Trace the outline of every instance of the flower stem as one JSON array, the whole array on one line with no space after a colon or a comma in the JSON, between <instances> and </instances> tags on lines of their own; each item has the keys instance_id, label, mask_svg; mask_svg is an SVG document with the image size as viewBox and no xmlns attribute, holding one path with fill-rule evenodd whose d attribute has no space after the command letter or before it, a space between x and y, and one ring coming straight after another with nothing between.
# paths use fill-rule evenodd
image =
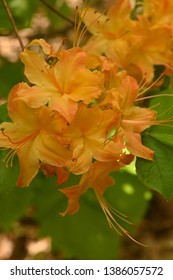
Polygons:
<instances>
[{"instance_id":1,"label":"flower stem","mask_svg":"<svg viewBox=\"0 0 173 280\"><path fill-rule=\"evenodd\" d=\"M16 25L10 10L7 4L6 0L2 0L2 2L4 6L6 12L9 18L9 20L10 20L14 30L16 36L19 42L20 46L23 52L24 48L25 48L21 38L19 35L19 33Z\"/></svg>"},{"instance_id":2,"label":"flower stem","mask_svg":"<svg viewBox=\"0 0 173 280\"><path fill-rule=\"evenodd\" d=\"M59 12L58 10L53 7L48 3L46 2L48 1L42 0L39 1L41 2L53 12L57 14L57 15L71 24L74 25L74 21L70 19L64 15Z\"/></svg>"}]
</instances>

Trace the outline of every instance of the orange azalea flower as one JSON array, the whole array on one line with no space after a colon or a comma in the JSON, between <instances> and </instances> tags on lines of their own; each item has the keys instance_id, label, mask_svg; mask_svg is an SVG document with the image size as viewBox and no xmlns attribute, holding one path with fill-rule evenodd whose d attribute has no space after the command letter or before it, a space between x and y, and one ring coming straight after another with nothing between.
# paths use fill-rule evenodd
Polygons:
<instances>
[{"instance_id":1,"label":"orange azalea flower","mask_svg":"<svg viewBox=\"0 0 173 280\"><path fill-rule=\"evenodd\" d=\"M129 53L130 42L126 39L129 38L131 30L133 23L130 17L132 9L131 5L130 0L118 0L108 11L106 16L97 12L93 9L88 9L82 19L86 25L88 29L93 35L93 36L83 48L90 53L97 55L100 54L106 54L110 58L117 63L117 65L123 68L127 65L127 57ZM115 48L115 44L116 42L116 51Z\"/></svg>"},{"instance_id":2,"label":"orange azalea flower","mask_svg":"<svg viewBox=\"0 0 173 280\"><path fill-rule=\"evenodd\" d=\"M152 125L156 123L156 112L148 108L142 108L135 105L139 92L138 85L135 79L127 75L123 71L118 73L114 72L109 75L110 81L107 82L109 86L107 90L103 99L100 98L100 103L99 104L101 108L112 108L115 112L119 112L120 116L120 121L116 127L116 131L114 141L121 141L125 148L127 148L133 155L151 160L153 159L153 151L143 145L142 145L140 133ZM111 89L110 87L114 87Z\"/></svg>"},{"instance_id":3,"label":"orange azalea flower","mask_svg":"<svg viewBox=\"0 0 173 280\"><path fill-rule=\"evenodd\" d=\"M11 90L8 100L8 107L9 115L13 122L5 122L0 125L0 147L2 148L11 149L5 158L7 168L9 163L12 165L12 161L15 154L18 156L20 163L20 175L16 185L21 186L28 186L37 173L40 166L40 161L57 167L63 167L70 155L68 148L61 145L57 139L57 135L61 134L62 130L66 125L66 121L56 112L52 112L49 108L45 106L37 109L28 107L23 101L16 99L20 91L28 90L28 85L24 84L18 84Z\"/></svg>"},{"instance_id":4,"label":"orange azalea flower","mask_svg":"<svg viewBox=\"0 0 173 280\"><path fill-rule=\"evenodd\" d=\"M138 20L135 22L133 30L131 35L131 39L133 43L131 44L131 48L129 48L130 55L128 60L129 64L136 65L142 71L142 76L146 75L146 80L152 81L154 74L154 65L163 65L171 69L173 65L172 60L173 62L173 56L172 47L173 49L172 31L169 27L164 25L162 26L154 26L150 23L146 17L142 16L138 16Z\"/></svg>"},{"instance_id":5,"label":"orange azalea flower","mask_svg":"<svg viewBox=\"0 0 173 280\"><path fill-rule=\"evenodd\" d=\"M108 139L108 135L110 130L119 122L119 114L116 114L111 110L102 111L97 105L95 105L88 107L83 104L81 104L77 113L73 121L67 128L64 132L63 136L61 141L67 145L69 145L69 149L72 150L73 155L71 160L68 161L66 166L69 168L69 171L75 174L82 174L88 171L92 162L93 158L97 160L102 162L107 161L114 161L122 157L122 149L118 142L116 143Z\"/></svg>"},{"instance_id":6,"label":"orange azalea flower","mask_svg":"<svg viewBox=\"0 0 173 280\"><path fill-rule=\"evenodd\" d=\"M153 26L146 16L137 16L137 18L133 20L130 19L132 9L130 5L130 1L126 0L122 1L120 0L115 3L108 11L106 16L94 13L94 10L88 11L84 17L84 22L93 35L84 48L86 50L94 55L103 54L110 58L120 67L127 70L129 74L134 76L135 78L140 79L145 76L147 83L151 82L154 76L154 65L163 65L173 70L173 55L172 50L173 46L172 33L172 28L168 25L157 25ZM171 15L173 12L169 11ZM91 24L92 21L96 23ZM99 19L104 19L104 21Z\"/></svg>"},{"instance_id":7,"label":"orange azalea flower","mask_svg":"<svg viewBox=\"0 0 173 280\"><path fill-rule=\"evenodd\" d=\"M97 161L93 163L87 173L83 174L79 184L68 188L63 189L59 190L66 195L68 199L68 204L67 208L61 215L63 216L67 214L71 215L78 211L79 207L79 200L80 196L86 192L89 188L93 188L100 205L106 217L111 228L114 229L121 235L121 231L130 237L127 231L122 228L115 219L115 215L124 220L125 220L125 216L120 213L110 205L106 201L103 197L104 192L110 185L114 184L114 180L109 175L109 173L116 171L121 168L128 164L133 160L133 156L129 155L125 155L123 159L120 161L108 162L110 163L97 162Z\"/></svg>"},{"instance_id":8,"label":"orange azalea flower","mask_svg":"<svg viewBox=\"0 0 173 280\"><path fill-rule=\"evenodd\" d=\"M44 44L43 40L34 40L34 42L29 45L29 48L35 45L39 45L48 57L52 55L58 60L50 66L45 60L44 57L40 52L28 49L25 49L21 56L22 61L25 65L25 74L30 82L34 84L31 91L27 91L20 94L20 99L24 100L30 107L36 108L48 104L51 109L59 112L69 122L71 122L78 108L78 101L82 101L87 105L100 95L102 91L103 77L101 73L97 71L91 72L86 66L87 53L79 48L74 48L67 50L62 50L56 53L50 48L50 54L47 55L49 48L48 44Z\"/></svg>"}]
</instances>

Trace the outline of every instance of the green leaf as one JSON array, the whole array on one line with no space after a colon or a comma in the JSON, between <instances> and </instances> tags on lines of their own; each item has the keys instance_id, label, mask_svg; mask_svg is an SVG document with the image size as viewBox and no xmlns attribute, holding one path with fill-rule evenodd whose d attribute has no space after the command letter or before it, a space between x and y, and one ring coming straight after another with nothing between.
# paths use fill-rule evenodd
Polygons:
<instances>
[{"instance_id":1,"label":"green leaf","mask_svg":"<svg viewBox=\"0 0 173 280\"><path fill-rule=\"evenodd\" d=\"M143 135L143 144L148 147L154 151L154 161L149 161L138 158L136 164L137 174L140 180L148 187L159 192L161 194L167 199L171 199L173 196L173 155L173 122L171 121L158 126L152 127L146 131ZM173 96L168 96L164 95L166 96L160 97L156 100L152 100L150 104L152 106L158 102L160 104L157 110L158 112L158 120L167 120L173 118ZM162 94L173 93L164 91Z\"/></svg>"},{"instance_id":2,"label":"green leaf","mask_svg":"<svg viewBox=\"0 0 173 280\"><path fill-rule=\"evenodd\" d=\"M143 144L148 147L152 149L155 153L154 157L154 161L146 161L148 160L138 158L136 164L137 174L140 180L148 187L159 192L161 194L167 199L171 199L173 196L173 158L172 153L173 155L173 149L171 146L167 146L167 145L149 135L145 135L143 138Z\"/></svg>"}]
</instances>

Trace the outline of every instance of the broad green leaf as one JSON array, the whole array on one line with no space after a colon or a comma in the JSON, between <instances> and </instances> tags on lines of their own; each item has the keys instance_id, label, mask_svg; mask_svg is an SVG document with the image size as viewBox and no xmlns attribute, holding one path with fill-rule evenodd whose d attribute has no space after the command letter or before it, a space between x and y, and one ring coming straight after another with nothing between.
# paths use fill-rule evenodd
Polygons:
<instances>
[{"instance_id":1,"label":"broad green leaf","mask_svg":"<svg viewBox=\"0 0 173 280\"><path fill-rule=\"evenodd\" d=\"M149 135L150 136L157 141L166 146L172 147L173 149L173 128L169 127L154 127L148 131Z\"/></svg>"},{"instance_id":2,"label":"broad green leaf","mask_svg":"<svg viewBox=\"0 0 173 280\"><path fill-rule=\"evenodd\" d=\"M173 147L167 145L149 135L145 135L143 138L143 144L152 149L155 153L153 161L146 161L148 160L138 158L136 164L137 174L140 180L148 187L159 192L161 194L167 199L171 199L173 196Z\"/></svg>"},{"instance_id":3,"label":"broad green leaf","mask_svg":"<svg viewBox=\"0 0 173 280\"><path fill-rule=\"evenodd\" d=\"M167 200L173 197L173 144L173 122L171 121L169 122L163 123L149 129L143 134L143 144L150 148L154 151L154 161L149 161L138 158L136 165L137 170L137 174L140 180L148 187L157 191L163 195ZM166 96L160 97L156 100L152 100L149 106L152 106L158 102L160 104L157 109L158 113L158 120L167 120L173 118L173 96L168 96L164 95ZM173 93L164 91L162 94Z\"/></svg>"}]
</instances>

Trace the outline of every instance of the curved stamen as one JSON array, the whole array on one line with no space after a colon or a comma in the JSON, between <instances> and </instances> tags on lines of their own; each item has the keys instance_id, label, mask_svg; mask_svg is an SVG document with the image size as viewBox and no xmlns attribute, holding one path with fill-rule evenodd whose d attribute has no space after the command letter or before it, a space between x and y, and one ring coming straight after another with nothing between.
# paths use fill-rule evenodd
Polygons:
<instances>
[{"instance_id":1,"label":"curved stamen","mask_svg":"<svg viewBox=\"0 0 173 280\"><path fill-rule=\"evenodd\" d=\"M173 94L155 94L157 95L152 95L139 98L136 99L135 102L141 101L152 98L166 96L172 96L173 98Z\"/></svg>"},{"instance_id":2,"label":"curved stamen","mask_svg":"<svg viewBox=\"0 0 173 280\"><path fill-rule=\"evenodd\" d=\"M123 228L116 220L114 217L114 215L115 215L122 220L129 224L133 225L134 224L127 220L127 216L121 213L115 209L99 194L95 192L100 205L105 215L107 220L110 227L114 230L121 236L122 236L122 232L123 233L128 236L131 240L140 245L145 247L149 247L148 245L140 243L140 242L136 240L130 235L128 231Z\"/></svg>"},{"instance_id":3,"label":"curved stamen","mask_svg":"<svg viewBox=\"0 0 173 280\"><path fill-rule=\"evenodd\" d=\"M10 150L7 154L3 160L3 162L6 162L6 165L5 165L7 169L9 165L9 161L10 163L10 167L14 166L13 165L13 160L16 153L16 151L12 150Z\"/></svg>"},{"instance_id":4,"label":"curved stamen","mask_svg":"<svg viewBox=\"0 0 173 280\"><path fill-rule=\"evenodd\" d=\"M141 96L142 95L154 86L164 75L164 73L162 73L152 84L145 89L141 91L141 89L145 87L145 85L149 82L145 81L144 84L139 87L139 92L138 96ZM142 80L141 81L144 79L142 77ZM141 82L139 83L141 84Z\"/></svg>"},{"instance_id":5,"label":"curved stamen","mask_svg":"<svg viewBox=\"0 0 173 280\"><path fill-rule=\"evenodd\" d=\"M76 7L75 25L75 30L74 34L73 47L78 47L80 44L85 35L90 28L93 24L98 22L99 24L99 20L103 15L104 14L99 14L97 18L95 18L90 22L88 26L84 25L81 29L81 27L84 21L86 15L90 7L91 2L90 0L85 8L83 4L79 12L79 6ZM105 21L105 25L106 24L108 20L109 21L108 17ZM93 12L96 14L97 12L98 11ZM85 2L84 0L83 2Z\"/></svg>"},{"instance_id":6,"label":"curved stamen","mask_svg":"<svg viewBox=\"0 0 173 280\"><path fill-rule=\"evenodd\" d=\"M173 125L167 125L164 123L171 122L173 121L173 116L168 119L166 120L152 120L146 121L145 119L143 120L122 120L122 123L125 124L130 124L145 125L154 126L152 125L164 126L173 127Z\"/></svg>"}]
</instances>

